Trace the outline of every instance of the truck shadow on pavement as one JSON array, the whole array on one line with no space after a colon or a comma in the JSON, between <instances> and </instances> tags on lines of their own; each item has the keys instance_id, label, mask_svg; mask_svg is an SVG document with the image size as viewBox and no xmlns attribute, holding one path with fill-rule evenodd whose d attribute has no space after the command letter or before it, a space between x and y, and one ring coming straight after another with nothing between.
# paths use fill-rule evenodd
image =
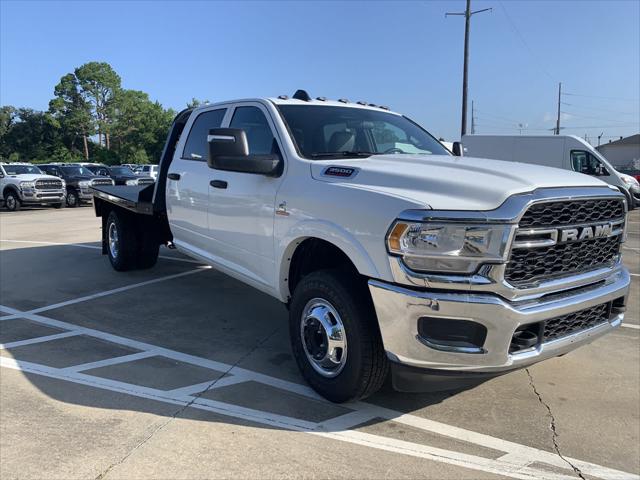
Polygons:
<instances>
[{"instance_id":1,"label":"truck shadow on pavement","mask_svg":"<svg viewBox=\"0 0 640 480\"><path fill-rule=\"evenodd\" d=\"M380 392L366 402L338 405L327 402L306 386L299 373L289 346L287 310L278 301L218 272L187 261L173 252L165 252L154 269L126 273L113 272L96 242L76 245L33 246L1 250L0 333L2 370L18 370L42 393L54 400L96 408L125 409L174 417L257 424L264 427L308 431L341 431L388 420L398 415L439 403L461 391L408 394L394 392L388 382ZM374 410L379 405L393 405L394 410Z\"/></svg>"}]
</instances>

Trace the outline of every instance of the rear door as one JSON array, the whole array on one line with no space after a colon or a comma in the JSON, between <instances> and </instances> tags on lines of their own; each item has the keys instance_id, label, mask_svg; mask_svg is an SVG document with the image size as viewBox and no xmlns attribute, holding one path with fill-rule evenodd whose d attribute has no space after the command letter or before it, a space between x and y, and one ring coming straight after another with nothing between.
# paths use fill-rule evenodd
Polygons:
<instances>
[{"instance_id":1,"label":"rear door","mask_svg":"<svg viewBox=\"0 0 640 480\"><path fill-rule=\"evenodd\" d=\"M225 107L217 106L208 110L200 111L188 123L176 148L167 176L166 196L167 214L176 245L200 255L208 257L210 253L210 243L208 219L209 195L209 183L210 169L206 163L208 149L207 136L210 129L220 127L227 111Z\"/></svg>"}]
</instances>

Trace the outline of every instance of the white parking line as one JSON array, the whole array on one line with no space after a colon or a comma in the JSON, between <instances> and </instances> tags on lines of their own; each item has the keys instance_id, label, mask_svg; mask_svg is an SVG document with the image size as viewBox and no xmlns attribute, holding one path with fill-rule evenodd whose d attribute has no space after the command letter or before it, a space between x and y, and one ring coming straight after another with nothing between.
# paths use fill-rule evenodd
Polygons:
<instances>
[{"instance_id":1,"label":"white parking line","mask_svg":"<svg viewBox=\"0 0 640 480\"><path fill-rule=\"evenodd\" d=\"M24 317L27 314L35 314L91 300L145 286L190 275L211 269L211 266L200 266L193 270L156 278L141 282L124 286L69 300L23 312L12 314L4 317L0 317L0 321L10 320L16 318Z\"/></svg>"},{"instance_id":2,"label":"white parking line","mask_svg":"<svg viewBox=\"0 0 640 480\"><path fill-rule=\"evenodd\" d=\"M491 473L524 479L545 478L549 479L576 478L570 475L529 467L532 462L539 462L562 469L570 470L568 464L556 454L446 424L361 402L344 405L356 412L319 423L315 423L217 401L190 396L187 392L197 393L203 390L203 384L192 385L169 391L164 391L92 376L75 371L79 366L61 369L0 357L0 366L60 379L104 389L185 406L191 402L191 407L290 430L299 431L393 452L404 454ZM24 312L0 305L0 311L14 315L20 315L29 320L87 335L141 350L145 353L160 355L235 375L218 380L228 384L249 381L257 382L326 402L308 387L226 364L190 355L92 329L78 326L32 313ZM353 426L375 418L382 418L455 439L505 452L499 459L491 459L349 430ZM640 478L636 475L574 459L567 459L579 468L584 474L605 479ZM116 357L105 362L113 363L124 357Z\"/></svg>"},{"instance_id":3,"label":"white parking line","mask_svg":"<svg viewBox=\"0 0 640 480\"><path fill-rule=\"evenodd\" d=\"M115 357L103 360L76 365L69 367L63 368L62 371L67 372L80 372L97 368L115 365L117 364L131 362L138 360L152 357L157 355L156 351L150 350L128 355L124 355L119 357Z\"/></svg>"},{"instance_id":4,"label":"white parking line","mask_svg":"<svg viewBox=\"0 0 640 480\"><path fill-rule=\"evenodd\" d=\"M55 340L81 335L76 331L70 331L57 334L33 338L24 340L11 342L4 344L0 344L0 350L14 348L29 345L50 341Z\"/></svg>"},{"instance_id":5,"label":"white parking line","mask_svg":"<svg viewBox=\"0 0 640 480\"><path fill-rule=\"evenodd\" d=\"M620 326L633 329L640 330L640 325L634 324L632 324L624 323Z\"/></svg>"},{"instance_id":6,"label":"white parking line","mask_svg":"<svg viewBox=\"0 0 640 480\"><path fill-rule=\"evenodd\" d=\"M62 246L70 246L74 247L91 249L96 250L101 250L100 246L75 243L64 243L41 241L12 240L5 239L0 239L0 242L14 243L29 244L41 245ZM184 258L173 257L164 255L159 255L159 258L169 260L182 262L200 265L203 265L202 262L195 260Z\"/></svg>"}]
</instances>

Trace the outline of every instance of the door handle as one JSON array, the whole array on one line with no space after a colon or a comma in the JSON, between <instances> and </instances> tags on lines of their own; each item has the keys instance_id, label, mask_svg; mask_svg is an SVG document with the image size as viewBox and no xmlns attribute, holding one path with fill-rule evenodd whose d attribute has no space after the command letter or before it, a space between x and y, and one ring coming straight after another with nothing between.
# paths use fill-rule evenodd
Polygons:
<instances>
[{"instance_id":1,"label":"door handle","mask_svg":"<svg viewBox=\"0 0 640 480\"><path fill-rule=\"evenodd\" d=\"M211 182L210 180L210 185L215 188L226 189L228 185L229 184L225 181L221 180L212 180Z\"/></svg>"},{"instance_id":2,"label":"door handle","mask_svg":"<svg viewBox=\"0 0 640 480\"><path fill-rule=\"evenodd\" d=\"M180 180L181 176L180 174L176 173L170 173L166 176L171 180Z\"/></svg>"}]
</instances>

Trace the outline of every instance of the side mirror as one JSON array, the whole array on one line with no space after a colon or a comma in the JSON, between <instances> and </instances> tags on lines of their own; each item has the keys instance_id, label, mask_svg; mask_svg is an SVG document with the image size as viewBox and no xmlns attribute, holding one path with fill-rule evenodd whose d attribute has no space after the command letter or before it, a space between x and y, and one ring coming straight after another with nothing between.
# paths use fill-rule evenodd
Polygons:
<instances>
[{"instance_id":1,"label":"side mirror","mask_svg":"<svg viewBox=\"0 0 640 480\"><path fill-rule=\"evenodd\" d=\"M462 157L463 155L463 146L461 142L453 142L452 149L454 156L457 156Z\"/></svg>"},{"instance_id":2,"label":"side mirror","mask_svg":"<svg viewBox=\"0 0 640 480\"><path fill-rule=\"evenodd\" d=\"M207 162L209 167L214 169L266 175L271 176L279 176L282 170L282 160L280 156L275 154L250 154L246 133L243 129L223 128L209 129L208 142L208 157Z\"/></svg>"}]
</instances>

